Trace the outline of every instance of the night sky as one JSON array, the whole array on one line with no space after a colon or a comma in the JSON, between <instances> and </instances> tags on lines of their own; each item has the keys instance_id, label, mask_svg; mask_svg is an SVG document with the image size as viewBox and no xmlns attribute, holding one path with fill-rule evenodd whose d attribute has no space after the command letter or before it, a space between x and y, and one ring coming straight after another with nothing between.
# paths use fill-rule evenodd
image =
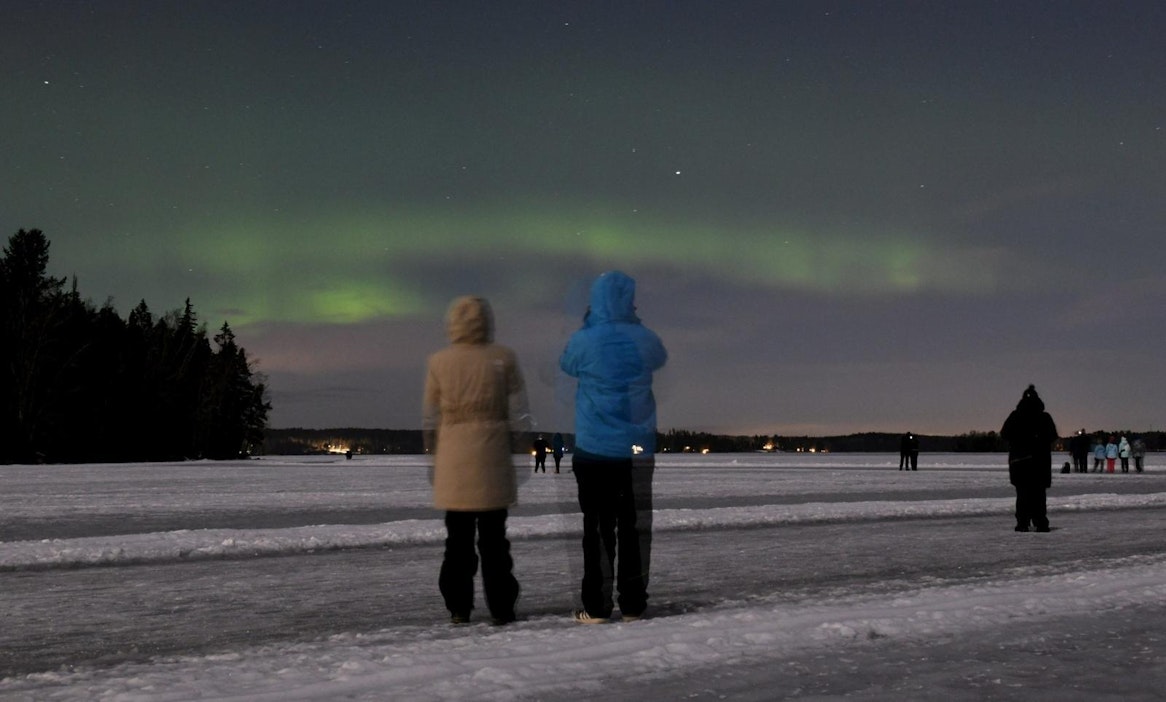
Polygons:
<instances>
[{"instance_id":1,"label":"night sky","mask_svg":"<svg viewBox=\"0 0 1166 702\"><path fill-rule=\"evenodd\" d=\"M143 298L157 314L191 303L211 331L227 320L270 383L273 426L418 428L425 356L446 343L442 315L451 297L469 293L485 295L495 307L498 340L517 349L541 430L570 430L571 387L557 370L558 354L581 318L592 276L617 267L637 278L640 316L662 337L672 357L656 382L661 427L761 434L997 430L1027 384L1035 383L1063 434L1082 428L1163 429L1166 374L1166 2L1095 1L519 2L5 1L0 31L0 235L37 227L52 241L50 274L76 277L81 294L126 313Z\"/></svg>"}]
</instances>

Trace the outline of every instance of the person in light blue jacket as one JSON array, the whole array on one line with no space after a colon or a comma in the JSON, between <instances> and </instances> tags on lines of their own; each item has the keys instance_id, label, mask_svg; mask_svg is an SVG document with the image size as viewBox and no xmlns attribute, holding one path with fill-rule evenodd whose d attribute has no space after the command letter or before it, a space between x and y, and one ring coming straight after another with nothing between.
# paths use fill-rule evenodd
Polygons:
<instances>
[{"instance_id":1,"label":"person in light blue jacket","mask_svg":"<svg viewBox=\"0 0 1166 702\"><path fill-rule=\"evenodd\" d=\"M584 521L583 552L582 609L575 612L575 620L585 623L608 622L614 607L612 596L613 574L619 593L619 609L625 622L640 618L646 608L651 534L651 481L656 440L656 406L652 389L653 373L665 365L668 355L659 337L642 324L635 311L635 279L617 270L602 274L592 285L589 308L582 327L571 336L560 359L560 368L577 381L575 405L575 447L571 459Z\"/></svg>"}]
</instances>

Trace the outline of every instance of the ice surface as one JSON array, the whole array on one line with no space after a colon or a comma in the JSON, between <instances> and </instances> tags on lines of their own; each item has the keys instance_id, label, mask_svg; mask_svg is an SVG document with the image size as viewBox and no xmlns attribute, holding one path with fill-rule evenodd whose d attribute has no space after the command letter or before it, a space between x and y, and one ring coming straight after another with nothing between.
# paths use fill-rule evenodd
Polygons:
<instances>
[{"instance_id":1,"label":"ice surface","mask_svg":"<svg viewBox=\"0 0 1166 702\"><path fill-rule=\"evenodd\" d=\"M823 697L929 699L940 689L969 698L1148 699L1166 678L1166 651L1150 623L1166 622L1166 557L1157 537L1166 521L1166 476L1151 471L1141 475L1056 475L1049 499L1053 534L1012 533L1012 499L1002 455L926 455L918 472L898 472L896 455L744 455L660 457L655 477L653 618L586 628L568 621L577 581L572 562L579 526L570 473L527 479L508 525L523 593L523 620L508 627L449 627L434 587L444 531L436 512L427 513L426 466L420 457L337 460L272 458L227 464L0 467L0 601L7 612L0 699L278 699L582 699L607 696L767 699ZM1088 659L1109 668L1058 664L1058 649L1081 639L1109 644ZM282 634L265 628L272 617L306 616L331 604L352 616L321 617ZM208 583L261 606L238 612L206 593ZM217 614L241 633L218 641L190 611L210 620ZM389 582L369 582L368 569L395 558ZM121 650L116 642L155 643L161 654ZM322 573L356 591L348 594L321 583ZM187 528L200 522L237 524L234 528ZM371 605L394 590L409 596ZM41 530L55 537L9 539ZM376 610L384 625L360 623ZM139 523L162 528L139 534Z\"/></svg>"}]
</instances>

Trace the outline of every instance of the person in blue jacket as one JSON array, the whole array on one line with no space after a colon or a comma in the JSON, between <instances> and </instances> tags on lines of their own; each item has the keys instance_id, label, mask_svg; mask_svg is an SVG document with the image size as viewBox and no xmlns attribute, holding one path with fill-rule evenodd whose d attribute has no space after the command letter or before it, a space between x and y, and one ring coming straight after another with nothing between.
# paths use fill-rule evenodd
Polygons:
<instances>
[{"instance_id":1,"label":"person in blue jacket","mask_svg":"<svg viewBox=\"0 0 1166 702\"><path fill-rule=\"evenodd\" d=\"M1101 435L1099 434L1093 445L1093 454L1094 458L1093 471L1099 473L1103 471L1106 452L1105 444Z\"/></svg>"},{"instance_id":2,"label":"person in blue jacket","mask_svg":"<svg viewBox=\"0 0 1166 702\"><path fill-rule=\"evenodd\" d=\"M591 287L589 308L582 327L571 336L559 362L562 370L577 381L575 405L575 438L572 462L583 520L583 554L582 609L575 612L575 619L583 623L608 622L613 610L613 577L618 590L618 604L624 622L640 618L646 609L651 530L651 482L656 444L656 406L652 389L653 373L664 366L668 355L659 337L640 322L635 309L635 280L620 271L610 271L598 277Z\"/></svg>"}]
</instances>

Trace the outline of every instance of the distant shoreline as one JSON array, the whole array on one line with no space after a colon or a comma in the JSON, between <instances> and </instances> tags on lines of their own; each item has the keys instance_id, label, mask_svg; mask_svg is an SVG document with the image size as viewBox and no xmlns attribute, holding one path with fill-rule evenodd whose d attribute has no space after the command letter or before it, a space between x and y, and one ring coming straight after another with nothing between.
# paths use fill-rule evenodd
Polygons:
<instances>
[{"instance_id":1,"label":"distant shoreline","mask_svg":"<svg viewBox=\"0 0 1166 702\"><path fill-rule=\"evenodd\" d=\"M805 453L898 453L902 433L876 432L821 436L750 435L728 435L671 429L657 435L657 453L751 453L760 452ZM302 428L267 429L261 454L270 455L316 455L335 454L379 455L390 454L409 455L424 454L421 430L377 429L349 427L320 429ZM959 435L914 434L923 453L994 453L1007 451L1007 446L995 432L970 431ZM1156 431L1141 432L1105 429L1094 433L1142 437L1149 452L1166 450L1166 432ZM1064 453L1069 441L1066 435L1054 445L1054 451ZM574 434L563 433L568 449L574 446Z\"/></svg>"}]
</instances>

